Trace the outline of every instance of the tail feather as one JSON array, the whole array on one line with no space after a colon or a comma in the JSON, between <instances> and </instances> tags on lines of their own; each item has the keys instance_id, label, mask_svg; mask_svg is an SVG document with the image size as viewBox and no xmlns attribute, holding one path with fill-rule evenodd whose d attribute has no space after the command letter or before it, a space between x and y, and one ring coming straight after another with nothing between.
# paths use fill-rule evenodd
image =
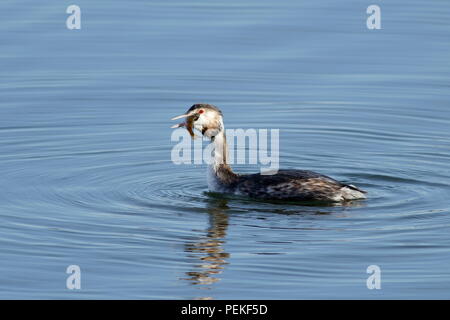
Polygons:
<instances>
[{"instance_id":1,"label":"tail feather","mask_svg":"<svg viewBox=\"0 0 450 320\"><path fill-rule=\"evenodd\" d=\"M342 196L344 200L348 200L365 199L367 191L365 191L356 187L353 185L346 185L341 188Z\"/></svg>"}]
</instances>

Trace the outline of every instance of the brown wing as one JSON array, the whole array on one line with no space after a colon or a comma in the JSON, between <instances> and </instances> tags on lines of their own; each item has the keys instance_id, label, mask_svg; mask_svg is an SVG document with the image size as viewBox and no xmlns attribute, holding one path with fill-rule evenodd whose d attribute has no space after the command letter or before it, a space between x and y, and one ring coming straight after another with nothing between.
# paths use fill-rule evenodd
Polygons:
<instances>
[{"instance_id":1,"label":"brown wing","mask_svg":"<svg viewBox=\"0 0 450 320\"><path fill-rule=\"evenodd\" d=\"M241 176L237 186L237 192L251 197L267 199L281 199L304 200L313 200L328 201L332 199L339 191L345 185L327 176L315 172L303 170L280 170L276 175L268 175L254 174Z\"/></svg>"}]
</instances>

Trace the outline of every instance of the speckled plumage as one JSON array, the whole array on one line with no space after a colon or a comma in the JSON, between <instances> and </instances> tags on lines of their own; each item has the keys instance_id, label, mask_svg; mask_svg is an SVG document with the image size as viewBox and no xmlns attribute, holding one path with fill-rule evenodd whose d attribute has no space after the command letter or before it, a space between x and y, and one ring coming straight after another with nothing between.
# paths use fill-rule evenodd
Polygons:
<instances>
[{"instance_id":1,"label":"speckled plumage","mask_svg":"<svg viewBox=\"0 0 450 320\"><path fill-rule=\"evenodd\" d=\"M223 167L216 171L216 181L209 186L215 191L245 196L253 198L271 200L310 201L341 201L365 198L364 191L353 186L344 184L329 177L312 171L302 170L281 170L277 173L273 175L266 175L256 174L242 175L236 174L228 167Z\"/></svg>"},{"instance_id":2,"label":"speckled plumage","mask_svg":"<svg viewBox=\"0 0 450 320\"><path fill-rule=\"evenodd\" d=\"M240 176L234 192L240 194L255 198L268 199L288 200L311 201L335 201L350 200L351 196L349 190L353 190L356 194L364 192L352 186L343 184L329 177L311 171L301 170L281 170L273 175L266 175L256 174Z\"/></svg>"}]
</instances>

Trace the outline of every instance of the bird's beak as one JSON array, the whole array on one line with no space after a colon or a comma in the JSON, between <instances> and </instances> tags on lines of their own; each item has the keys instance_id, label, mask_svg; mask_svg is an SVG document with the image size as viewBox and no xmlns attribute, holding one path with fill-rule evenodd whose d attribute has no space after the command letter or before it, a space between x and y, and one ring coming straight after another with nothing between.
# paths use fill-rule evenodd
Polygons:
<instances>
[{"instance_id":1,"label":"bird's beak","mask_svg":"<svg viewBox=\"0 0 450 320\"><path fill-rule=\"evenodd\" d=\"M191 116L195 114L195 112L191 111L191 112L180 115L172 118L171 120L175 120L183 118L186 118ZM181 123L171 126L171 128L177 128L186 126L186 122L182 122L184 123Z\"/></svg>"},{"instance_id":2,"label":"bird's beak","mask_svg":"<svg viewBox=\"0 0 450 320\"><path fill-rule=\"evenodd\" d=\"M188 117L188 114L185 114L181 115L171 118L171 120L175 120L183 118Z\"/></svg>"},{"instance_id":3,"label":"bird's beak","mask_svg":"<svg viewBox=\"0 0 450 320\"><path fill-rule=\"evenodd\" d=\"M192 115L196 113L192 111L191 112L180 115L172 118L171 120L175 120L191 116Z\"/></svg>"},{"instance_id":4,"label":"bird's beak","mask_svg":"<svg viewBox=\"0 0 450 320\"><path fill-rule=\"evenodd\" d=\"M186 127L186 128L193 139L196 137L193 131L193 120L196 114L195 110L178 116L172 118L171 120L175 120L183 118L187 118L186 121L172 126L171 128L173 128Z\"/></svg>"}]
</instances>

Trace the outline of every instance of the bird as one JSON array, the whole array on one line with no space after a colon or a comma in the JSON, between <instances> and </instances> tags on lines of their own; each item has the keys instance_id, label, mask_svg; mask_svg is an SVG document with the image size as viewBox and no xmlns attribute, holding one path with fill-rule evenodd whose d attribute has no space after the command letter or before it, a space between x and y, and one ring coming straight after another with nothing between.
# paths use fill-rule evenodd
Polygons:
<instances>
[{"instance_id":1,"label":"bird","mask_svg":"<svg viewBox=\"0 0 450 320\"><path fill-rule=\"evenodd\" d=\"M183 114L172 118L171 120L184 119L181 123L172 126L172 128L185 127L194 139L193 128L197 130L214 144L213 160L208 168L208 189L213 192L231 194L255 199L266 200L338 202L366 199L367 192L353 185L343 183L325 175L308 170L282 169L273 174L239 174L234 172L228 162L228 149L222 111L212 104L198 103L193 105Z\"/></svg>"}]
</instances>

